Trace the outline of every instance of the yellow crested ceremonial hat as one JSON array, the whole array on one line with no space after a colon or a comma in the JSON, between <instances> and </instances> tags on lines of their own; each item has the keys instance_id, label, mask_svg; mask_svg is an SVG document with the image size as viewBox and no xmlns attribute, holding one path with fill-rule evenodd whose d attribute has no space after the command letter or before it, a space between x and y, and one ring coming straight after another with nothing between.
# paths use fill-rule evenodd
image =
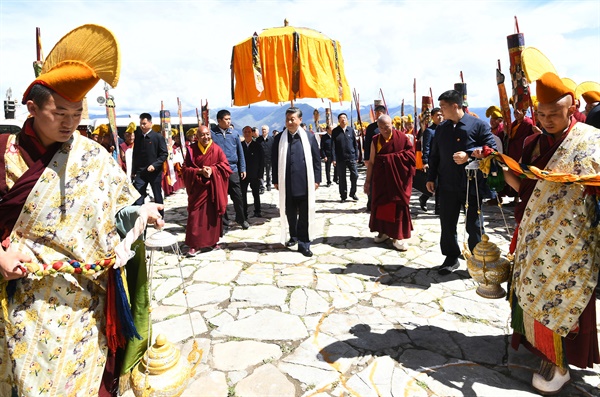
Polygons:
<instances>
[{"instance_id":1,"label":"yellow crested ceremonial hat","mask_svg":"<svg viewBox=\"0 0 600 397\"><path fill-rule=\"evenodd\" d=\"M191 136L196 134L198 129L198 127L196 127L188 129L186 133L184 134L187 136Z\"/></svg>"},{"instance_id":2,"label":"yellow crested ceremonial hat","mask_svg":"<svg viewBox=\"0 0 600 397\"><path fill-rule=\"evenodd\" d=\"M537 111L538 106L538 102L537 97L538 96L532 95L531 94L530 99L534 109L535 110Z\"/></svg>"},{"instance_id":3,"label":"yellow crested ceremonial hat","mask_svg":"<svg viewBox=\"0 0 600 397\"><path fill-rule=\"evenodd\" d=\"M108 134L109 130L109 126L106 124L102 124L97 127L96 127L92 133L94 135L104 136L104 135Z\"/></svg>"},{"instance_id":4,"label":"yellow crested ceremonial hat","mask_svg":"<svg viewBox=\"0 0 600 397\"><path fill-rule=\"evenodd\" d=\"M554 73L548 72L543 74L540 78L536 80L536 95L539 104L548 104L556 101L566 95L571 95L574 99L574 91L564 84L560 77Z\"/></svg>"},{"instance_id":5,"label":"yellow crested ceremonial hat","mask_svg":"<svg viewBox=\"0 0 600 397\"><path fill-rule=\"evenodd\" d=\"M137 126L135 122L130 122L127 127L125 133L134 133L137 128Z\"/></svg>"},{"instance_id":6,"label":"yellow crested ceremonial hat","mask_svg":"<svg viewBox=\"0 0 600 397\"><path fill-rule=\"evenodd\" d=\"M486 117L494 119L501 118L503 117L501 111L501 109L497 106L493 105L495 106L490 106L486 111Z\"/></svg>"},{"instance_id":7,"label":"yellow crested ceremonial hat","mask_svg":"<svg viewBox=\"0 0 600 397\"><path fill-rule=\"evenodd\" d=\"M118 43L112 32L102 26L91 24L87 24L79 27L68 33L55 45L45 60L40 74L29 86L24 94L22 103L26 104L31 89L34 85L39 84L46 86L67 100L73 102L81 101L96 84L101 79L108 83L112 88L116 87L119 80L120 68L120 55Z\"/></svg>"},{"instance_id":8,"label":"yellow crested ceremonial hat","mask_svg":"<svg viewBox=\"0 0 600 397\"><path fill-rule=\"evenodd\" d=\"M151 131L157 132L161 132L162 130L161 125L157 124L153 124L151 128L153 130Z\"/></svg>"},{"instance_id":9,"label":"yellow crested ceremonial hat","mask_svg":"<svg viewBox=\"0 0 600 397\"><path fill-rule=\"evenodd\" d=\"M587 104L598 102L600 102L600 92L598 91L587 91L582 94L583 99L585 100Z\"/></svg>"},{"instance_id":10,"label":"yellow crested ceremonial hat","mask_svg":"<svg viewBox=\"0 0 600 397\"><path fill-rule=\"evenodd\" d=\"M175 136L179 134L179 130L175 128L171 128L171 132L172 136Z\"/></svg>"}]
</instances>

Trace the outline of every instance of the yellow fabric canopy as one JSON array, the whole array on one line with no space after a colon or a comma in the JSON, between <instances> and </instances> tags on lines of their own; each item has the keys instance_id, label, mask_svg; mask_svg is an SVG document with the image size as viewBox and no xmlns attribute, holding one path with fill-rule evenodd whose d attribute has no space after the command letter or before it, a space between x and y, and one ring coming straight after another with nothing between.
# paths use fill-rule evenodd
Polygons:
<instances>
[{"instance_id":1,"label":"yellow fabric canopy","mask_svg":"<svg viewBox=\"0 0 600 397\"><path fill-rule=\"evenodd\" d=\"M232 89L233 105L242 106L266 100L275 103L284 102L302 98L326 98L332 101L351 101L350 90L345 75L340 43L312 29L286 26L263 30L261 34L248 38L233 47L232 62Z\"/></svg>"}]
</instances>

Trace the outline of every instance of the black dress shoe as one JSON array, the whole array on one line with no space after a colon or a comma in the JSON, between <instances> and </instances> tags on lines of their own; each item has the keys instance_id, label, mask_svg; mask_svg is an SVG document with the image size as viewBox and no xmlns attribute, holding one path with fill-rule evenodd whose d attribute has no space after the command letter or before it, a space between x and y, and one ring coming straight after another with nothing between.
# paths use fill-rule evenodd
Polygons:
<instances>
[{"instance_id":1,"label":"black dress shoe","mask_svg":"<svg viewBox=\"0 0 600 397\"><path fill-rule=\"evenodd\" d=\"M349 197L356 201L360 200L359 199L356 194L352 195Z\"/></svg>"},{"instance_id":2,"label":"black dress shoe","mask_svg":"<svg viewBox=\"0 0 600 397\"><path fill-rule=\"evenodd\" d=\"M342 198L340 201L342 203L344 203L348 200L346 198Z\"/></svg>"},{"instance_id":3,"label":"black dress shoe","mask_svg":"<svg viewBox=\"0 0 600 397\"><path fill-rule=\"evenodd\" d=\"M246 230L247 229L250 227L249 223L247 221L243 221L241 225L242 229Z\"/></svg>"},{"instance_id":4,"label":"black dress shoe","mask_svg":"<svg viewBox=\"0 0 600 397\"><path fill-rule=\"evenodd\" d=\"M291 247L297 244L297 240L295 239L289 239L291 240L287 241L285 245L288 247Z\"/></svg>"},{"instance_id":5,"label":"black dress shoe","mask_svg":"<svg viewBox=\"0 0 600 397\"><path fill-rule=\"evenodd\" d=\"M298 251L306 257L312 257L313 255L312 251L309 249L303 249Z\"/></svg>"},{"instance_id":6,"label":"black dress shoe","mask_svg":"<svg viewBox=\"0 0 600 397\"><path fill-rule=\"evenodd\" d=\"M449 259L447 258L444 262L438 269L438 274L443 275L448 275L452 273L453 271L459 267L459 263L458 259Z\"/></svg>"},{"instance_id":7,"label":"black dress shoe","mask_svg":"<svg viewBox=\"0 0 600 397\"><path fill-rule=\"evenodd\" d=\"M271 186L267 186L266 190L269 191L271 191Z\"/></svg>"},{"instance_id":8,"label":"black dress shoe","mask_svg":"<svg viewBox=\"0 0 600 397\"><path fill-rule=\"evenodd\" d=\"M332 185L331 182L328 182L326 186L329 187Z\"/></svg>"},{"instance_id":9,"label":"black dress shoe","mask_svg":"<svg viewBox=\"0 0 600 397\"><path fill-rule=\"evenodd\" d=\"M260 212L254 212L253 216L256 217L260 218L262 217L262 213Z\"/></svg>"},{"instance_id":10,"label":"black dress shoe","mask_svg":"<svg viewBox=\"0 0 600 397\"><path fill-rule=\"evenodd\" d=\"M425 212L427 212L427 203L428 197L424 195L421 195L419 198L420 208Z\"/></svg>"}]
</instances>

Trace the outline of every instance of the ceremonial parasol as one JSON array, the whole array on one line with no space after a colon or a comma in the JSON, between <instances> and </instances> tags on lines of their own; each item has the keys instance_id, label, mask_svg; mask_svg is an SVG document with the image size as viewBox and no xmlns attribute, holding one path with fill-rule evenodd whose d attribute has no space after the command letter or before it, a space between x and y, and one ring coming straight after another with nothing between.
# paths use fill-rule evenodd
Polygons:
<instances>
[{"instance_id":1,"label":"ceremonial parasol","mask_svg":"<svg viewBox=\"0 0 600 397\"><path fill-rule=\"evenodd\" d=\"M285 26L266 29L259 35L256 34L233 47L231 65L231 83L233 105L242 106L266 100L275 103L291 101L301 98L326 98L332 101L351 101L350 90L345 75L340 43L313 29L288 26L286 19Z\"/></svg>"}]
</instances>

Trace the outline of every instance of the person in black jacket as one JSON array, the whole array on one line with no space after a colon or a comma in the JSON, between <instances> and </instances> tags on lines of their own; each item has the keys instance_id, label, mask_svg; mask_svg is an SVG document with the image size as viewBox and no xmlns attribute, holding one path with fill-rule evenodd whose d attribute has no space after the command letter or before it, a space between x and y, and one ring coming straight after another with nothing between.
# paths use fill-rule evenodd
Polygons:
<instances>
[{"instance_id":1,"label":"person in black jacket","mask_svg":"<svg viewBox=\"0 0 600 397\"><path fill-rule=\"evenodd\" d=\"M346 169L350 170L350 179L351 185L349 193L349 197L358 202L358 197L356 196L357 188L358 173L357 169L358 151L357 143L354 129L349 125L346 113L339 113L338 120L339 125L332 130L332 144L333 164L337 170L339 181L339 190L341 202L345 202L348 196L347 182L346 177Z\"/></svg>"},{"instance_id":2,"label":"person in black jacket","mask_svg":"<svg viewBox=\"0 0 600 397\"><path fill-rule=\"evenodd\" d=\"M269 128L267 125L263 125L261 128L262 135L255 140L260 144L263 150L264 156L264 174L261 174L260 179L261 193L264 192L265 184L266 181L266 190L269 191L271 190L271 154L274 137L269 136Z\"/></svg>"},{"instance_id":3,"label":"person in black jacket","mask_svg":"<svg viewBox=\"0 0 600 397\"><path fill-rule=\"evenodd\" d=\"M140 116L140 127L136 129L132 157L132 173L133 185L137 189L141 196L135 203L135 205L143 205L147 194L147 188L150 184L154 197L155 204L163 204L162 187L163 163L167 160L168 154L166 142L162 135L152 130L152 116L148 113L142 113ZM164 218L164 209L159 212Z\"/></svg>"},{"instance_id":4,"label":"person in black jacket","mask_svg":"<svg viewBox=\"0 0 600 397\"><path fill-rule=\"evenodd\" d=\"M467 196L467 175L465 169L472 157L482 158L482 147L487 146L496 150L495 141L487 123L464 112L462 95L453 89L445 92L438 98L443 115L446 120L436 128L429 159L429 171L427 177L427 189L433 194L439 195L441 233L440 244L442 253L446 258L442 265L438 268L438 273L442 275L448 275L459 266L458 259L461 253L457 238L457 225L460 213L468 197L468 208L466 216L466 230L469 235L468 246L472 252L481 239L482 230L481 219L478 213L484 194L486 183L481 172L477 171L477 187L479 187L479 195L476 189L475 181L470 182Z\"/></svg>"},{"instance_id":5,"label":"person in black jacket","mask_svg":"<svg viewBox=\"0 0 600 397\"><path fill-rule=\"evenodd\" d=\"M314 219L316 211L315 204L315 192L321 181L321 164L318 144L314 134L308 133L300 126L302 119L302 111L295 107L289 107L286 112L286 129L275 137L272 150L272 161L274 165L272 169L274 187L279 190L280 217L282 222L281 235L281 242L289 247L298 244L298 251L307 257L313 256L310 245L316 231ZM290 240L286 242L286 236L289 227Z\"/></svg>"},{"instance_id":6,"label":"person in black jacket","mask_svg":"<svg viewBox=\"0 0 600 397\"><path fill-rule=\"evenodd\" d=\"M333 163L332 142L332 129L330 125L327 125L326 130L326 134L321 135L321 140L320 149L321 157L325 163L325 169L326 175L327 187L331 187L331 164ZM334 169L334 181L337 182L337 174L335 166Z\"/></svg>"},{"instance_id":7,"label":"person in black jacket","mask_svg":"<svg viewBox=\"0 0 600 397\"><path fill-rule=\"evenodd\" d=\"M264 172L264 153L261 144L253 139L253 130L250 126L243 127L244 142L242 142L242 146L246 163L246 178L241 181L241 186L245 218L248 219L248 214L247 191L249 185L254 199L254 217L262 217L260 198L260 178Z\"/></svg>"}]
</instances>

